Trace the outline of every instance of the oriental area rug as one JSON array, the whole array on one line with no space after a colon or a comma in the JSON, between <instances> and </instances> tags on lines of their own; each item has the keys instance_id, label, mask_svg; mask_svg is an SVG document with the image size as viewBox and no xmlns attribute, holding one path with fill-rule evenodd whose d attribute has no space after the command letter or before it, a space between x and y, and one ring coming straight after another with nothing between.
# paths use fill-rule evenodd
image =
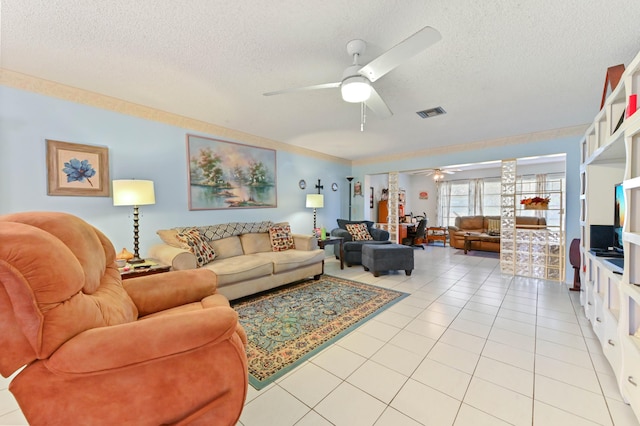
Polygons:
<instances>
[{"instance_id":1,"label":"oriental area rug","mask_svg":"<svg viewBox=\"0 0 640 426\"><path fill-rule=\"evenodd\" d=\"M409 294L352 281L324 275L318 280L308 280L269 292L238 300L233 305L248 336L247 353L250 385L259 390L263 388L381 312L406 297Z\"/></svg>"}]
</instances>

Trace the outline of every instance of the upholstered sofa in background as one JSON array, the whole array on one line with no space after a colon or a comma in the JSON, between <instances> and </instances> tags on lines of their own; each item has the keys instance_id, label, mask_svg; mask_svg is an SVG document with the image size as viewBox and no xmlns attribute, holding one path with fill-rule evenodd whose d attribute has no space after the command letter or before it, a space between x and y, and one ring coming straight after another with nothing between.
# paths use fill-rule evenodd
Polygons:
<instances>
[{"instance_id":1,"label":"upholstered sofa in background","mask_svg":"<svg viewBox=\"0 0 640 426\"><path fill-rule=\"evenodd\" d=\"M388 231L373 227L374 222L368 221L352 221L341 219L337 219L338 227L332 230L330 234L332 236L344 238L343 247L344 259L344 263L348 266L362 263L362 246L365 244L390 244ZM346 227L351 224L365 224L372 240L356 240ZM334 253L337 259L340 254L338 245L334 245Z\"/></svg>"},{"instance_id":2,"label":"upholstered sofa in background","mask_svg":"<svg viewBox=\"0 0 640 426\"><path fill-rule=\"evenodd\" d=\"M471 242L469 247L473 250L478 250L500 252L500 239L499 228L500 216L460 216L455 218L455 225L448 228L450 240L450 246L459 249L464 249L465 234L470 233L480 234L489 238ZM516 216L516 227L521 227L542 228L546 227L546 221L544 217L522 216ZM491 224L490 220L497 224L497 229L498 233L490 232Z\"/></svg>"},{"instance_id":3,"label":"upholstered sofa in background","mask_svg":"<svg viewBox=\"0 0 640 426\"><path fill-rule=\"evenodd\" d=\"M248 384L247 361L245 353L246 336L226 298L216 292L216 275L206 270L171 272L129 279L123 282L115 262L116 253L110 241L98 230L79 218L64 213L32 212L0 216L0 372L5 378L21 368L9 386L29 424L84 425L236 424L244 405Z\"/></svg>"},{"instance_id":4,"label":"upholstered sofa in background","mask_svg":"<svg viewBox=\"0 0 640 426\"><path fill-rule=\"evenodd\" d=\"M266 221L251 223L230 223L206 226L174 228L157 232L164 243L152 246L149 253L151 257L171 266L175 270L186 270L200 268L207 269L215 273L219 293L232 300L267 290L303 279L313 277L318 280L324 269L324 251L318 248L316 238L310 235L292 234L288 225Z\"/></svg>"}]
</instances>

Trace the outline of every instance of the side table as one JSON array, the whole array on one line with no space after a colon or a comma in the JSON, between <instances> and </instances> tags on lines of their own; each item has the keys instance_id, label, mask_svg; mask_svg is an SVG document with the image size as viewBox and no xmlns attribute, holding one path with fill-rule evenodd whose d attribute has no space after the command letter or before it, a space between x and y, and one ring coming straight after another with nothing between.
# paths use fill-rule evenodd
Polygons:
<instances>
[{"instance_id":1,"label":"side table","mask_svg":"<svg viewBox=\"0 0 640 426\"><path fill-rule=\"evenodd\" d=\"M162 273L169 272L172 266L162 264L152 259L148 259L143 263L135 265L127 265L130 269L125 271L124 268L119 268L122 280L134 278L144 276Z\"/></svg>"},{"instance_id":2,"label":"side table","mask_svg":"<svg viewBox=\"0 0 640 426\"><path fill-rule=\"evenodd\" d=\"M330 236L323 240L318 238L318 245L322 250L328 245L334 245L339 244L340 262L340 268L344 270L344 264L343 260L344 256L343 249L343 245L344 237L336 237Z\"/></svg>"},{"instance_id":3,"label":"side table","mask_svg":"<svg viewBox=\"0 0 640 426\"><path fill-rule=\"evenodd\" d=\"M430 241L436 242L437 241L442 241L444 246L446 246L447 234L446 236L447 230L445 227L428 227L426 235L427 243Z\"/></svg>"}]
</instances>

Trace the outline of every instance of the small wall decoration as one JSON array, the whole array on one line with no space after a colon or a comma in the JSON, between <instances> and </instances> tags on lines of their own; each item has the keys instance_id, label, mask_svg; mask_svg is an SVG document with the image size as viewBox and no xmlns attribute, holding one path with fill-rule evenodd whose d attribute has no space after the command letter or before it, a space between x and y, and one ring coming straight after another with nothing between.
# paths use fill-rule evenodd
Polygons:
<instances>
[{"instance_id":1,"label":"small wall decoration","mask_svg":"<svg viewBox=\"0 0 640 426\"><path fill-rule=\"evenodd\" d=\"M421 191L419 194L419 199L426 200L429 198L429 195L427 191Z\"/></svg>"},{"instance_id":2,"label":"small wall decoration","mask_svg":"<svg viewBox=\"0 0 640 426\"><path fill-rule=\"evenodd\" d=\"M108 148L104 147L94 146L50 140L46 140L47 147L46 152L47 163L48 189L47 194L54 196L93 196L106 197L110 196L110 188L108 158Z\"/></svg>"},{"instance_id":3,"label":"small wall decoration","mask_svg":"<svg viewBox=\"0 0 640 426\"><path fill-rule=\"evenodd\" d=\"M263 148L193 135L187 135L188 180L189 210L210 210L236 208L266 208L277 207L276 150Z\"/></svg>"},{"instance_id":4,"label":"small wall decoration","mask_svg":"<svg viewBox=\"0 0 640 426\"><path fill-rule=\"evenodd\" d=\"M362 187L362 185L360 181L357 181L354 185L354 192L353 197L358 196L363 196Z\"/></svg>"},{"instance_id":5,"label":"small wall decoration","mask_svg":"<svg viewBox=\"0 0 640 426\"><path fill-rule=\"evenodd\" d=\"M369 195L370 201L370 208L373 208L374 206L374 187L370 187L370 197Z\"/></svg>"}]
</instances>

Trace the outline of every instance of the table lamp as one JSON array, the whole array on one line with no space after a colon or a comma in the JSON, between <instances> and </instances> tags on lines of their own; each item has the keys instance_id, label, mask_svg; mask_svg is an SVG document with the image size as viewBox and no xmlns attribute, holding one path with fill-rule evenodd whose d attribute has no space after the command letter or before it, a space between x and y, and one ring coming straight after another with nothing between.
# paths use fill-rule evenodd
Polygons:
<instances>
[{"instance_id":1,"label":"table lamp","mask_svg":"<svg viewBox=\"0 0 640 426\"><path fill-rule=\"evenodd\" d=\"M317 213L316 208L324 208L324 199L322 194L306 194L306 208L313 208L313 224L314 234L317 227L316 224Z\"/></svg>"},{"instance_id":2,"label":"table lamp","mask_svg":"<svg viewBox=\"0 0 640 426\"><path fill-rule=\"evenodd\" d=\"M154 183L149 180L130 180L116 180L112 181L113 189L113 206L133 206L134 210L134 258L128 261L131 264L143 263L146 260L139 258L139 243L138 234L139 226L138 207L142 205L150 205L155 204Z\"/></svg>"}]
</instances>

